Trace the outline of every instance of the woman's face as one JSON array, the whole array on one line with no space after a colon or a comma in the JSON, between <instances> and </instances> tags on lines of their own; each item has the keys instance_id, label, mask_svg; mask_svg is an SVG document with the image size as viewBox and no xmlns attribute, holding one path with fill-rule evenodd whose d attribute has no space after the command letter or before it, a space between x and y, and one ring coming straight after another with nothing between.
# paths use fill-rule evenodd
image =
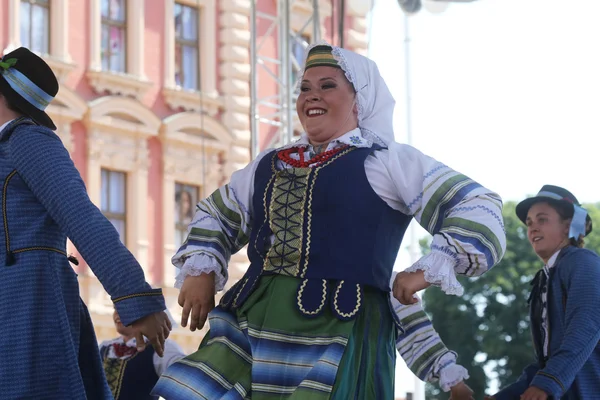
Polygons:
<instances>
[{"instance_id":1,"label":"woman's face","mask_svg":"<svg viewBox=\"0 0 600 400\"><path fill-rule=\"evenodd\" d=\"M570 220L563 220L554 207L545 202L535 203L529 210L526 219L528 238L536 254L545 262L549 260L555 252L568 244Z\"/></svg>"},{"instance_id":2,"label":"woman's face","mask_svg":"<svg viewBox=\"0 0 600 400\"><path fill-rule=\"evenodd\" d=\"M327 66L316 66L305 71L301 85L301 91L296 104L298 116L305 131L313 144L321 144L328 143L358 126L357 114L357 107L355 103L355 93L353 87L346 78L344 73L341 69Z\"/></svg>"}]
</instances>

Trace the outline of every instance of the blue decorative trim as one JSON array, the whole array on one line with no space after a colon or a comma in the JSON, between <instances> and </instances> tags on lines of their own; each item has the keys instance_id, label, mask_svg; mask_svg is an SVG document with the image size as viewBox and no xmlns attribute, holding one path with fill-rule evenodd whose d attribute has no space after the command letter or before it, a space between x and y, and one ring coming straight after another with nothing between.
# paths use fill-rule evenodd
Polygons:
<instances>
[{"instance_id":1,"label":"blue decorative trim","mask_svg":"<svg viewBox=\"0 0 600 400\"><path fill-rule=\"evenodd\" d=\"M449 168L449 167L443 164L439 165L428 172L423 176L423 182L437 172L441 170ZM418 196L406 206L410 209L419 201L423 198L424 192L425 191L421 191Z\"/></svg>"},{"instance_id":2,"label":"blue decorative trim","mask_svg":"<svg viewBox=\"0 0 600 400\"><path fill-rule=\"evenodd\" d=\"M450 215L452 215L457 212L462 211L472 211L478 208L482 209L495 218L498 222L502 228L504 233L506 233L506 232L502 218L501 218L492 210L485 206L480 205L476 205L476 206L465 207L461 207L453 208L452 211Z\"/></svg>"}]
</instances>

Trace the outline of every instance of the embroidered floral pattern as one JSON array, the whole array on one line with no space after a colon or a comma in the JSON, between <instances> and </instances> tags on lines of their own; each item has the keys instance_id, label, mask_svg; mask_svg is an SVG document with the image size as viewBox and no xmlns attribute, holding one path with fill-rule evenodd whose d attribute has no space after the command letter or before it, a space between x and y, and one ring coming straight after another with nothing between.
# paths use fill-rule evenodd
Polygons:
<instances>
[{"instance_id":1,"label":"embroidered floral pattern","mask_svg":"<svg viewBox=\"0 0 600 400\"><path fill-rule=\"evenodd\" d=\"M355 145L361 145L362 143L362 138L358 137L360 136L352 135L354 136L350 136L350 142Z\"/></svg>"}]
</instances>

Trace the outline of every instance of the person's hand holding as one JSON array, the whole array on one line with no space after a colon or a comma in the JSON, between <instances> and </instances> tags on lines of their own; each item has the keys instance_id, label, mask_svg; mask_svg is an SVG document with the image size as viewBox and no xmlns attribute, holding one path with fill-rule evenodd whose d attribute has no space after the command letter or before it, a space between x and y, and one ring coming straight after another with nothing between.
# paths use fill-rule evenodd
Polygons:
<instances>
[{"instance_id":1,"label":"person's hand holding","mask_svg":"<svg viewBox=\"0 0 600 400\"><path fill-rule=\"evenodd\" d=\"M136 339L136 346L138 351L144 351L146 346L144 336L147 337L157 354L162 358L164 351L164 344L170 333L172 326L167 314L163 311L148 315L136 321L131 325L134 331L134 336Z\"/></svg>"},{"instance_id":2,"label":"person's hand holding","mask_svg":"<svg viewBox=\"0 0 600 400\"><path fill-rule=\"evenodd\" d=\"M451 387L450 394L451 392L450 400L474 400L473 395L473 391L463 380L457 384Z\"/></svg>"},{"instance_id":3,"label":"person's hand holding","mask_svg":"<svg viewBox=\"0 0 600 400\"><path fill-rule=\"evenodd\" d=\"M530 386L520 397L521 400L547 400L548 398L548 394L542 390L536 387L532 386Z\"/></svg>"}]
</instances>

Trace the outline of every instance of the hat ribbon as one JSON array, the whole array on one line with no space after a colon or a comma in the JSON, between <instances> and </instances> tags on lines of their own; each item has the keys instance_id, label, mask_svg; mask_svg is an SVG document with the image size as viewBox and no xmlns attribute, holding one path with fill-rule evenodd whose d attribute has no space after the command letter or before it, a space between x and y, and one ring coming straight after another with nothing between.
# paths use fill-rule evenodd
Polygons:
<instances>
[{"instance_id":1,"label":"hat ribbon","mask_svg":"<svg viewBox=\"0 0 600 400\"><path fill-rule=\"evenodd\" d=\"M9 68L16 63L17 59L8 59L8 60L0 62L0 66L2 69L0 72L12 89L32 105L43 112L54 98L40 88L22 73L14 68ZM8 68L4 67L9 64Z\"/></svg>"}]
</instances>

